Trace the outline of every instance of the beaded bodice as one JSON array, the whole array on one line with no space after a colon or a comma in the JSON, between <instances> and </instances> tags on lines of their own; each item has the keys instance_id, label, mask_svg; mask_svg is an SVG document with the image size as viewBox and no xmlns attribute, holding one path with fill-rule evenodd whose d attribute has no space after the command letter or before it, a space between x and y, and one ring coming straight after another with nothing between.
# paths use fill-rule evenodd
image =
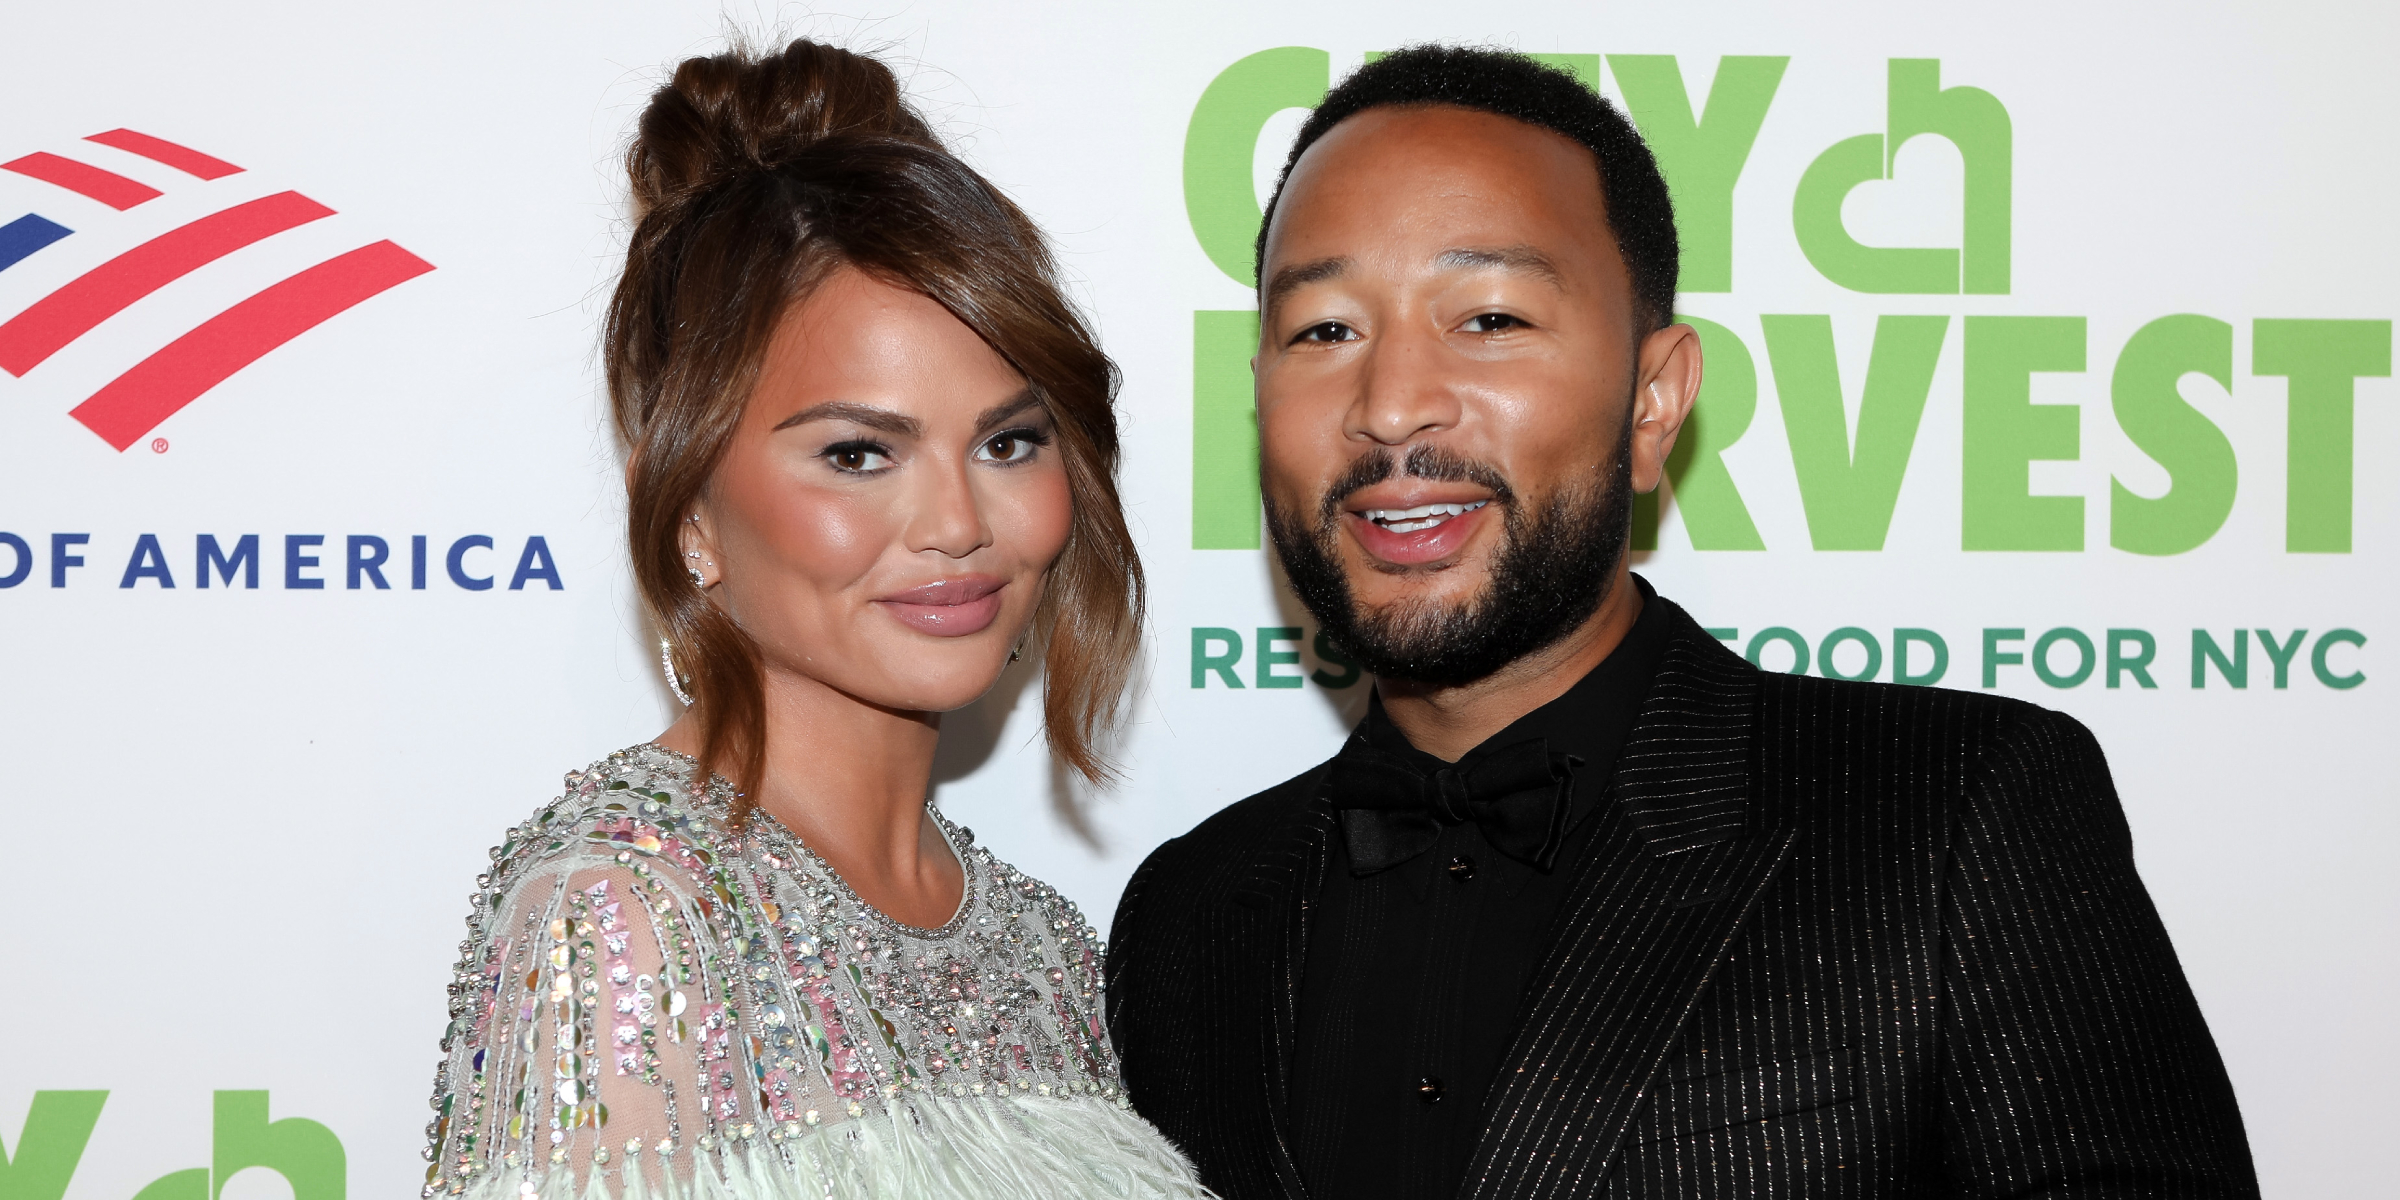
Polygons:
<instances>
[{"instance_id":1,"label":"beaded bodice","mask_svg":"<svg viewBox=\"0 0 2400 1200\"><path fill-rule=\"evenodd\" d=\"M1180 1175L1179 1158L1128 1112L1100 1015L1098 940L1072 903L973 844L971 833L935 815L964 869L966 889L958 912L938 930L906 926L864 903L800 840L762 811L735 832L724 780L693 796L690 758L642 745L567 776L565 795L507 833L475 895L443 1040L425 1195L584 1188L590 1178L621 1178L627 1195L709 1173L743 1196L742 1179L757 1172L814 1174L809 1194L840 1194L832 1184L876 1138L959 1137L958 1106L1001 1106L1018 1132L1105 1109L1111 1135L1158 1140L1137 1150Z\"/></svg>"}]
</instances>

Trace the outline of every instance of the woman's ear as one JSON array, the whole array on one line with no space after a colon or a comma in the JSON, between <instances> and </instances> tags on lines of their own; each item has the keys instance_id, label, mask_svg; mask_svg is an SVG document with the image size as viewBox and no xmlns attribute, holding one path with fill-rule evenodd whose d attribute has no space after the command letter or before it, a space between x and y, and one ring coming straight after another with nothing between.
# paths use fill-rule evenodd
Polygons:
<instances>
[{"instance_id":1,"label":"woman's ear","mask_svg":"<svg viewBox=\"0 0 2400 1200\"><path fill-rule=\"evenodd\" d=\"M704 504L699 504L682 522L678 532L678 542L683 554L687 572L696 587L704 591L722 582L723 574L718 562L718 554Z\"/></svg>"},{"instance_id":2,"label":"woman's ear","mask_svg":"<svg viewBox=\"0 0 2400 1200\"><path fill-rule=\"evenodd\" d=\"M1659 485L1668 458L1697 398L1702 376L1701 345L1696 331L1689 325L1673 324L1651 333L1642 343L1630 423L1631 487L1637 493L1650 493Z\"/></svg>"}]
</instances>

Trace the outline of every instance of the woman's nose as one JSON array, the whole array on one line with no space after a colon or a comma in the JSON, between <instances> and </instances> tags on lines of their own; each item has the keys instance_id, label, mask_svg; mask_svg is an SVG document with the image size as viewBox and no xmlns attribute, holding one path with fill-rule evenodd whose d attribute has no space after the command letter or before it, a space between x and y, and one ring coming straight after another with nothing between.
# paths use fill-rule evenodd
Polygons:
<instances>
[{"instance_id":1,"label":"woman's nose","mask_svg":"<svg viewBox=\"0 0 2400 1200\"><path fill-rule=\"evenodd\" d=\"M963 558L991 543L991 535L965 463L948 464L919 473L920 489L906 533L906 547L913 552L934 551L951 558Z\"/></svg>"}]
</instances>

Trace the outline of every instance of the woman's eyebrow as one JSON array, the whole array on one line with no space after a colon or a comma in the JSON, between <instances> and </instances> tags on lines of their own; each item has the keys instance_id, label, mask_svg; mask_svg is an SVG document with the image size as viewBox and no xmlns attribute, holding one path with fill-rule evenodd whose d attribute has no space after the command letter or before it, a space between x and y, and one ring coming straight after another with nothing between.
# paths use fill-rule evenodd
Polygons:
<instances>
[{"instance_id":1,"label":"woman's eyebrow","mask_svg":"<svg viewBox=\"0 0 2400 1200\"><path fill-rule=\"evenodd\" d=\"M923 424L916 418L876 406L846 401L833 401L816 405L789 416L773 428L778 431L817 420L842 420L896 435L914 437L922 434Z\"/></svg>"},{"instance_id":2,"label":"woman's eyebrow","mask_svg":"<svg viewBox=\"0 0 2400 1200\"><path fill-rule=\"evenodd\" d=\"M979 431L988 429L1014 417L1028 408L1037 406L1040 400L1029 386L1010 398L985 410L978 418L976 427Z\"/></svg>"}]
</instances>

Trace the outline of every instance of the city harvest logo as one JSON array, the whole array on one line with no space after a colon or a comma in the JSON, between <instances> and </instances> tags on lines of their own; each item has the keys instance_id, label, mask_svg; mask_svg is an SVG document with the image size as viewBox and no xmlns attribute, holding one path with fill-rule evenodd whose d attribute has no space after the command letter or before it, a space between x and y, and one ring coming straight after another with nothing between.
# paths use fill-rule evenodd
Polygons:
<instances>
[{"instance_id":1,"label":"city harvest logo","mask_svg":"<svg viewBox=\"0 0 2400 1200\"><path fill-rule=\"evenodd\" d=\"M1773 280L1784 297L1796 282L1826 284L1822 313L1748 312L1736 291L1735 193L1792 60L1783 56L1722 56L1698 95L1686 84L1689 64L1661 54L1531 53L1598 90L1605 72L1668 182L1682 244L1679 308L1703 341L1707 382L1667 464L1665 488L1695 551L1766 550L1753 498L1785 465L1747 452L1738 471L1726 459L1770 394L1780 417L1810 550L1883 551L1910 466L1946 456L1917 437L1930 402L1957 406L1958 549L1970 551L2085 551L2087 503L2106 503L2105 538L2112 549L2151 557L2185 554L2215 538L2234 510L2242 472L2283 457L2283 551L2342 555L2353 551L2355 381L2392 375L2391 319L2228 319L2189 311L2148 317L2118 347L2095 343L2087 317L1997 312L1987 299L1974 312L1857 314L1859 296L2011 297L2016 128L1999 96L1946 78L1940 59L1895 57L1882 64L1883 131L1828 128L1807 135L1808 164L1794 180L1753 178L1751 188L1789 186L1789 226L1741 233L1788 238L1817 279ZM1333 60L1323 48L1290 46L1261 50L1225 67L1194 102L1181 164L1186 212L1198 248L1226 279L1255 290L1252 250L1262 217L1254 165L1277 115L1316 107L1327 93ZM1258 351L1258 314L1248 308L1193 312L1192 548L1257 550L1262 544L1251 358ZM1954 246L1877 245L1847 223L1844 204L1861 186L1896 179L1904 146L1916 140L1954 147L1962 176ZM2157 469L2109 479L2103 497L2033 490L2035 464L2081 461L2085 453L2079 403L2035 402L2036 379L2105 369L2106 420ZM2180 390L2185 381L2230 395L2241 376L2278 378L2286 400L2284 445L2242 445ZM1835 321L1855 326L1875 315L1866 363L1836 363ZM1632 548L1657 549L1660 503L1648 495L1633 510ZM1957 360L1958 391L1936 393L1937 364Z\"/></svg>"},{"instance_id":2,"label":"city harvest logo","mask_svg":"<svg viewBox=\"0 0 2400 1200\"><path fill-rule=\"evenodd\" d=\"M159 188L87 161L91 153L38 151L0 164L0 170L53 186L58 195L37 210L0 223L0 302L7 301L8 272L72 236L133 244L33 299L0 324L0 369L21 379L108 320L195 271L275 236L336 214L334 210L294 190L229 204L137 243L140 231L117 217L168 194ZM74 418L120 452L140 441L161 423L242 369L326 321L435 267L388 240L378 240L330 257L246 296L231 296L213 315L122 369L70 411ZM129 129L92 134L86 142L173 169L176 187L204 188L245 169L184 146Z\"/></svg>"},{"instance_id":3,"label":"city harvest logo","mask_svg":"<svg viewBox=\"0 0 2400 1200\"><path fill-rule=\"evenodd\" d=\"M346 1149L331 1129L319 1122L294 1115L271 1120L268 1090L219 1090L213 1094L209 1166L180 1169L154 1180L134 1194L133 1200L212 1200L223 1195L231 1178L249 1170L279 1175L293 1200L345 1200L348 1182ZM37 1090L12 1152L0 1145L0 1196L8 1200L64 1200L110 1095L106 1090Z\"/></svg>"}]
</instances>

